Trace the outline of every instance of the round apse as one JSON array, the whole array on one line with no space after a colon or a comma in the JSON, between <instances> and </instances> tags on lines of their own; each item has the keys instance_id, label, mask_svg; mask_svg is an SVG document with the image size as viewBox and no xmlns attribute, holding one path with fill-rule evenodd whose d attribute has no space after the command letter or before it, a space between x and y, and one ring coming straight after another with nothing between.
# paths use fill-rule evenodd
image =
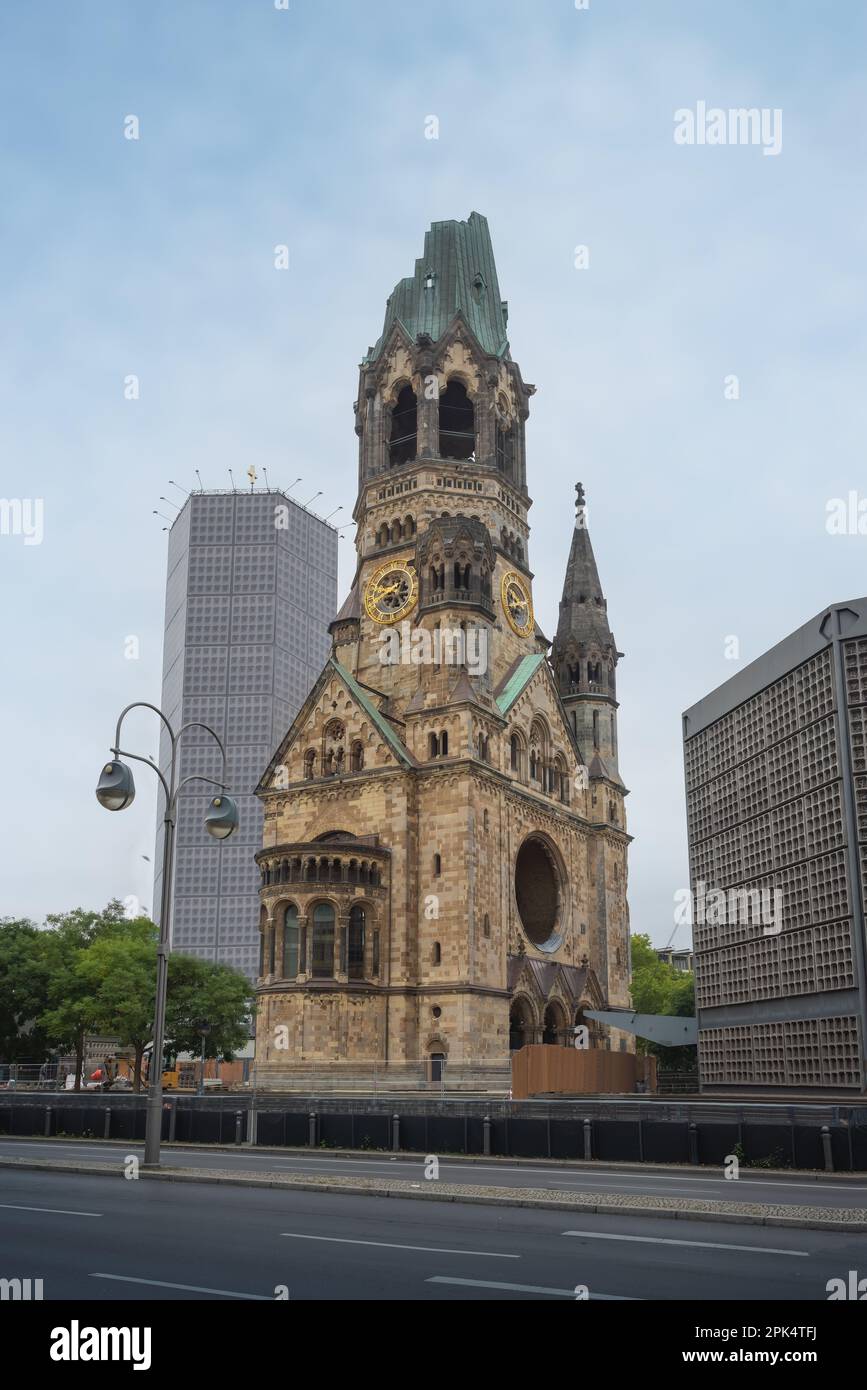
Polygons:
<instances>
[{"instance_id":1,"label":"round apse","mask_svg":"<svg viewBox=\"0 0 867 1390\"><path fill-rule=\"evenodd\" d=\"M515 870L515 890L518 909L523 928L530 941L541 950L555 951L563 940L557 932L559 913L561 876L552 851L541 837L530 836L522 845L517 856Z\"/></svg>"}]
</instances>

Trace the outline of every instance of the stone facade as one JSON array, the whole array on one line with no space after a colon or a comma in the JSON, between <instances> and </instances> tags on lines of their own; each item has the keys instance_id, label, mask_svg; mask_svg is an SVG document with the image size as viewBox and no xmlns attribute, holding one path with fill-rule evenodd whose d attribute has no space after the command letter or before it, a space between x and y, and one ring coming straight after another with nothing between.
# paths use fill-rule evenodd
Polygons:
<instances>
[{"instance_id":1,"label":"stone facade","mask_svg":"<svg viewBox=\"0 0 867 1390\"><path fill-rule=\"evenodd\" d=\"M507 1089L510 1048L534 1041L568 1042L585 1009L629 1004L626 793L617 770L613 670L618 654L595 609L594 641L611 673L601 694L585 675L574 692L558 650L562 627L574 675L577 650L586 648L571 559L552 659L532 607L524 429L533 392L510 357L486 222L474 213L467 223L434 224L426 239L425 256L389 300L384 334L362 363L356 417L359 451L356 573L350 594L332 626L333 654L262 778L265 836L257 858L262 878L257 1077L259 1084L299 1085L324 1071L401 1083L447 1067L448 1084ZM632 1047L629 1037L592 1026L593 1044ZM604 705L604 729L584 708Z\"/></svg>"}]
</instances>

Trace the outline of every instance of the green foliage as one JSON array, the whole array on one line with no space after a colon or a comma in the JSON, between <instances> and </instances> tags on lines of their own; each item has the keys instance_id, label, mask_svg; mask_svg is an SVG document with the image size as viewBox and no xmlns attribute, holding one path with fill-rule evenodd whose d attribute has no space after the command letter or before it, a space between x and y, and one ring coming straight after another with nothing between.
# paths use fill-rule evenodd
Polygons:
<instances>
[{"instance_id":1,"label":"green foliage","mask_svg":"<svg viewBox=\"0 0 867 1390\"><path fill-rule=\"evenodd\" d=\"M247 978L228 966L181 955L171 955L169 961L166 1030L167 1049L175 1053L186 1051L199 1055L202 1043L200 1028L204 1021L211 1028L205 1039L205 1055L209 1058L219 1057L231 1062L236 1051L244 1046L249 1036L248 1022L255 994Z\"/></svg>"},{"instance_id":2,"label":"green foliage","mask_svg":"<svg viewBox=\"0 0 867 1390\"><path fill-rule=\"evenodd\" d=\"M122 1047L134 1049L138 1083L143 1052L152 1039L155 1005L157 928L148 918L126 919L122 904L115 899L100 914L80 909L48 917L45 931L26 920L0 919L0 1056L5 1060L43 1057L49 1048L75 1052L80 1074L86 1034L116 1035ZM166 1053L200 1052L202 1022L209 1024L205 1055L230 1060L246 1042L254 992L244 976L227 966L180 955L169 956L166 1020Z\"/></svg>"},{"instance_id":3,"label":"green foliage","mask_svg":"<svg viewBox=\"0 0 867 1390\"><path fill-rule=\"evenodd\" d=\"M29 919L2 918L0 922L0 1058L5 1061L42 1061L48 1056L49 1040L44 1028L37 1021L46 1008L47 996L48 965L43 935Z\"/></svg>"},{"instance_id":4,"label":"green foliage","mask_svg":"<svg viewBox=\"0 0 867 1390\"><path fill-rule=\"evenodd\" d=\"M96 1031L118 1037L121 1047L133 1047L135 1063L135 1089L140 1090L143 1051L152 1037L155 1000L155 966L158 929L147 917L124 921L121 931L96 938L82 954L75 967L78 978L83 981L94 1004Z\"/></svg>"},{"instance_id":5,"label":"green foliage","mask_svg":"<svg viewBox=\"0 0 867 1390\"><path fill-rule=\"evenodd\" d=\"M692 973L679 971L659 959L647 935L635 935L631 937L632 978L631 985L632 1006L638 1013L693 1017L695 1012L694 977ZM642 1039L637 1039L638 1052L655 1055L661 1068L667 1070L693 1070L696 1065L696 1046L665 1047Z\"/></svg>"},{"instance_id":6,"label":"green foliage","mask_svg":"<svg viewBox=\"0 0 867 1390\"><path fill-rule=\"evenodd\" d=\"M77 968L84 953L100 939L121 935L126 924L122 903L114 899L101 914L78 908L68 913L48 915L47 922L50 930L43 934L47 965L45 1008L39 1020L54 1048L75 1051L79 1072L83 1055L84 1039L87 1033L100 1031L100 1007L91 980Z\"/></svg>"},{"instance_id":7,"label":"green foliage","mask_svg":"<svg viewBox=\"0 0 867 1390\"><path fill-rule=\"evenodd\" d=\"M765 1157L754 1159L747 1159L742 1143L738 1142L732 1149L732 1153L737 1159L740 1166L761 1169L779 1169L791 1166L791 1162L784 1155L782 1149L777 1149Z\"/></svg>"}]
</instances>

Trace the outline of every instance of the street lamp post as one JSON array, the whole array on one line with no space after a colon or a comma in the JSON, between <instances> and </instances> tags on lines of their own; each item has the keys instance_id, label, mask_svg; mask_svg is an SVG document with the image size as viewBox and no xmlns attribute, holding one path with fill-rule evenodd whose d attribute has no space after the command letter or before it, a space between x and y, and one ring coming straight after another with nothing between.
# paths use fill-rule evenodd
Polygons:
<instances>
[{"instance_id":1,"label":"street lamp post","mask_svg":"<svg viewBox=\"0 0 867 1390\"><path fill-rule=\"evenodd\" d=\"M212 837L221 840L231 835L238 822L237 806L232 797L225 794L226 756L224 745L213 729L199 721L192 721L182 726L176 734L163 712L148 702L137 702L126 707L118 718L112 761L103 765L95 795L102 806L111 811L125 810L134 800L135 789L132 771L120 758L128 758L145 763L156 773L165 794L163 873L158 945L155 1014L146 1121L144 1167L159 1167L162 1118L162 1081L168 958L170 951L170 921L174 836L178 794L183 786L193 781L204 781L219 788L220 793L212 798L205 819L205 828ZM129 711L139 707L153 710L163 722L170 740L171 755L168 781L151 759L120 749L121 724ZM178 744L183 734L190 728L202 728L214 738L222 756L222 781L198 775L189 776L176 783Z\"/></svg>"}]
</instances>

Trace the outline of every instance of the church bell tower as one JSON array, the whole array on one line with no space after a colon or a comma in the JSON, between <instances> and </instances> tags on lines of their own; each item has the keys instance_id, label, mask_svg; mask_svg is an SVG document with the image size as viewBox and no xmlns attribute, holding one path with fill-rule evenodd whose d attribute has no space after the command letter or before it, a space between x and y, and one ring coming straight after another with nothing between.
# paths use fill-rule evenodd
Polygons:
<instances>
[{"instance_id":1,"label":"church bell tower","mask_svg":"<svg viewBox=\"0 0 867 1390\"><path fill-rule=\"evenodd\" d=\"M306 1085L325 1061L355 1079L376 1074L378 1085L418 1083L446 1068L449 1087L509 1091L510 1051L532 1041L569 1045L585 1011L628 1002L627 844L616 755L613 674L604 689L595 665L616 662L591 551L574 539L553 665L536 616L529 548L526 428L532 394L511 354L487 221L474 211L467 220L433 223L412 276L399 281L388 300L382 334L362 359L354 413L358 450L356 565L350 592L331 626L333 652L257 788L265 807L261 873L261 959L257 1073L259 1085ZM579 624L586 589L593 601Z\"/></svg>"}]
</instances>

